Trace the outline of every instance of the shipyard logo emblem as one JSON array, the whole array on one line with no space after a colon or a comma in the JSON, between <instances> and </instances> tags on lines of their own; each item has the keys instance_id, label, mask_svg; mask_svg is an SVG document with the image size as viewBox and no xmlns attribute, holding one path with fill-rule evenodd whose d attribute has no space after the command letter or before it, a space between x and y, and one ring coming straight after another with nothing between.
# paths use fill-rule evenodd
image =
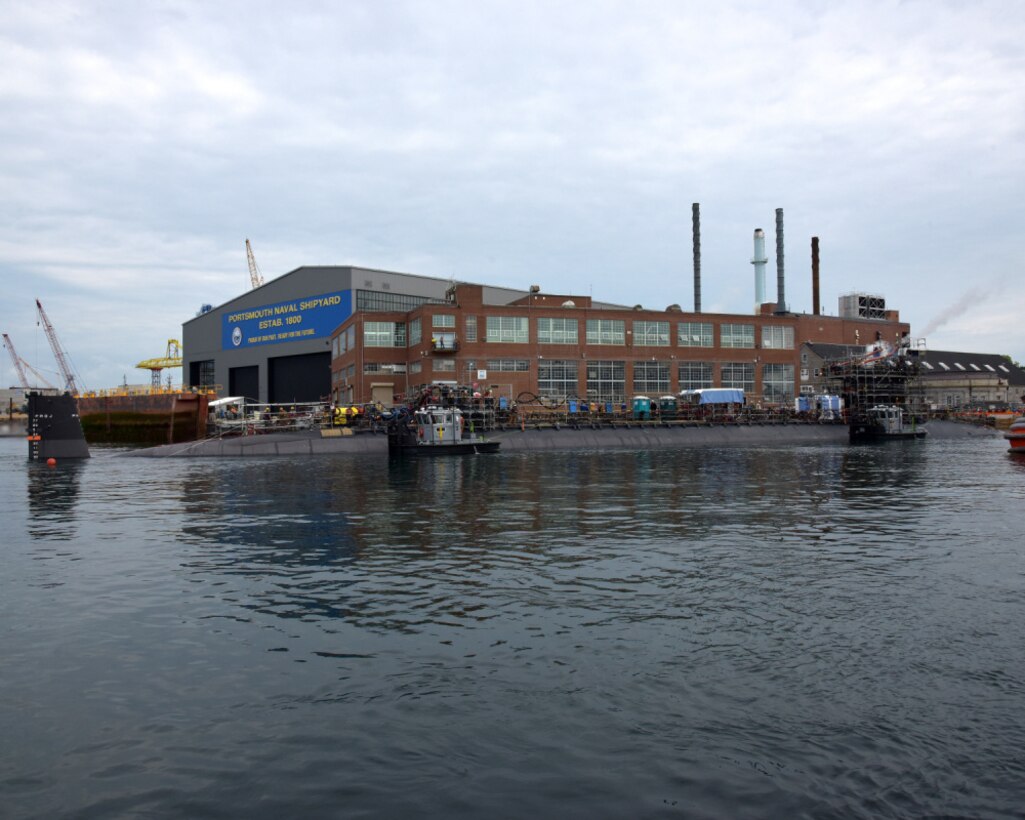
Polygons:
<instances>
[{"instance_id":1,"label":"shipyard logo emblem","mask_svg":"<svg viewBox=\"0 0 1025 820\"><path fill-rule=\"evenodd\" d=\"M243 339L243 335L240 327L236 326L233 330L231 335L233 345L237 347L241 345Z\"/></svg>"}]
</instances>

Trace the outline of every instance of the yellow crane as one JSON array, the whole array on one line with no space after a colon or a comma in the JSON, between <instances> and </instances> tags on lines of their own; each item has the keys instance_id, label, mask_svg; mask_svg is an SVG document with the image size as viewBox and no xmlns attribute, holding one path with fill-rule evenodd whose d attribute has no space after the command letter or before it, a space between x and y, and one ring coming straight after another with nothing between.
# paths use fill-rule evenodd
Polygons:
<instances>
[{"instance_id":1,"label":"yellow crane","mask_svg":"<svg viewBox=\"0 0 1025 820\"><path fill-rule=\"evenodd\" d=\"M144 360L134 366L140 369L146 369L151 371L151 385L153 389L159 389L161 385L161 373L163 369L181 367L183 362L181 351L181 343L174 339L169 339L167 343L167 349L164 357Z\"/></svg>"},{"instance_id":2,"label":"yellow crane","mask_svg":"<svg viewBox=\"0 0 1025 820\"><path fill-rule=\"evenodd\" d=\"M258 267L252 250L250 240L246 237L245 242L247 258L251 282L251 287L254 289L264 284L263 276Z\"/></svg>"}]
</instances>

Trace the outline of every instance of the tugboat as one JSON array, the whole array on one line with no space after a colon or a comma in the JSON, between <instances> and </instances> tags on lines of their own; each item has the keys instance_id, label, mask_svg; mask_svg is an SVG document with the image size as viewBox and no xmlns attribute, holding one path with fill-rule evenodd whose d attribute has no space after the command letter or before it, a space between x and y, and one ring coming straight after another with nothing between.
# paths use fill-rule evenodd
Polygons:
<instances>
[{"instance_id":1,"label":"tugboat","mask_svg":"<svg viewBox=\"0 0 1025 820\"><path fill-rule=\"evenodd\" d=\"M1025 417L1020 417L1014 420L1007 432L1004 433L1004 438L1009 441L1009 452L1025 455Z\"/></svg>"},{"instance_id":2,"label":"tugboat","mask_svg":"<svg viewBox=\"0 0 1025 820\"><path fill-rule=\"evenodd\" d=\"M913 416L909 422L902 407L895 405L876 405L859 414L852 416L849 433L851 442L882 441L900 439L918 439L925 438L927 432Z\"/></svg>"},{"instance_id":3,"label":"tugboat","mask_svg":"<svg viewBox=\"0 0 1025 820\"><path fill-rule=\"evenodd\" d=\"M466 430L463 414L458 407L450 406L426 405L410 413L406 410L399 410L392 413L387 426L389 454L401 456L424 456L457 455L498 452L500 442L487 440Z\"/></svg>"}]
</instances>

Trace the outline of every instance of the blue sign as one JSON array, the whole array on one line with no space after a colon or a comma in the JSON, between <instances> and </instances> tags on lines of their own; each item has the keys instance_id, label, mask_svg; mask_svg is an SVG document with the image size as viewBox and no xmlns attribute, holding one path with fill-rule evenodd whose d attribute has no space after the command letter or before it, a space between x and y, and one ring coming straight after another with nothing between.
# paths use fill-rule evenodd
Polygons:
<instances>
[{"instance_id":1,"label":"blue sign","mask_svg":"<svg viewBox=\"0 0 1025 820\"><path fill-rule=\"evenodd\" d=\"M266 344L275 344L327 337L352 314L352 291L339 291L273 304L226 312L222 316L222 348L228 350Z\"/></svg>"}]
</instances>

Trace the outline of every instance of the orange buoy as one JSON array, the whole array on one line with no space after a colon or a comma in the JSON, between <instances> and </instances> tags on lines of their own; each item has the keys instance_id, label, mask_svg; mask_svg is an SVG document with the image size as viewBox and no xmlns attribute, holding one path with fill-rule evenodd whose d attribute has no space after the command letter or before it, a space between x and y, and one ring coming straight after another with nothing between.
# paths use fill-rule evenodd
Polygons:
<instances>
[{"instance_id":1,"label":"orange buoy","mask_svg":"<svg viewBox=\"0 0 1025 820\"><path fill-rule=\"evenodd\" d=\"M46 464L51 467L56 466L57 462L55 458L51 457L47 459Z\"/></svg>"}]
</instances>

